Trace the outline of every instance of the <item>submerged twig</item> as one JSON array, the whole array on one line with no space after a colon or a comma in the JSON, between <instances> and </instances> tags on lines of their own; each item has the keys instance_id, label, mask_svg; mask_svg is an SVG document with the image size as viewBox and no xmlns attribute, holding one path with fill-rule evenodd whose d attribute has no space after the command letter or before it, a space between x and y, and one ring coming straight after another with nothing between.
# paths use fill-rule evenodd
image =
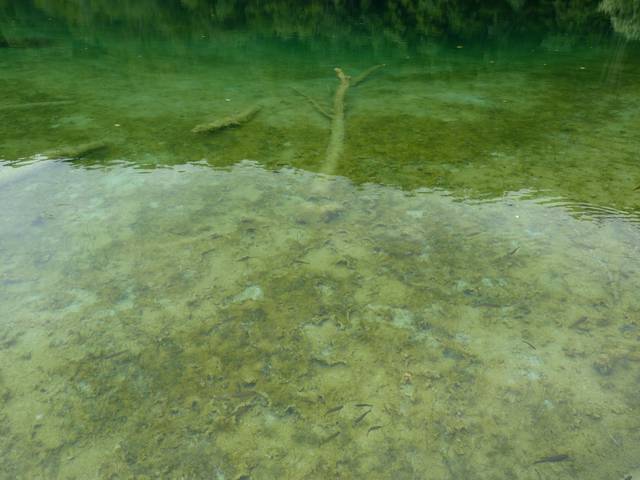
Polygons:
<instances>
[{"instance_id":1,"label":"submerged twig","mask_svg":"<svg viewBox=\"0 0 640 480\"><path fill-rule=\"evenodd\" d=\"M192 132L197 133L213 132L232 127L239 126L251 120L262 108L259 104L243 111L240 113L235 115L231 115L220 120L208 123L198 125L192 129Z\"/></svg>"},{"instance_id":2,"label":"submerged twig","mask_svg":"<svg viewBox=\"0 0 640 480\"><path fill-rule=\"evenodd\" d=\"M304 98L309 101L312 106L322 115L331 120L332 116L332 115L325 110L316 100L294 87L293 89L295 93L296 93Z\"/></svg>"},{"instance_id":3,"label":"submerged twig","mask_svg":"<svg viewBox=\"0 0 640 480\"><path fill-rule=\"evenodd\" d=\"M355 87L364 82L370 75L374 73L378 70L386 66L386 64L380 64L371 67L363 72L352 80L352 85Z\"/></svg>"}]
</instances>

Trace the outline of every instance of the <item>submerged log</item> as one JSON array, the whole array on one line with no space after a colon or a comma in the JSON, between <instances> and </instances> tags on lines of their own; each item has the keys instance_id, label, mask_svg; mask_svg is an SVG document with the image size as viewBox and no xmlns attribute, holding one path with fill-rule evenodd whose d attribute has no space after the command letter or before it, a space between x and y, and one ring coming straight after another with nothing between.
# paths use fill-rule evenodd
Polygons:
<instances>
[{"instance_id":1,"label":"submerged log","mask_svg":"<svg viewBox=\"0 0 640 480\"><path fill-rule=\"evenodd\" d=\"M334 97L333 112L331 120L331 131L330 138L326 153L325 168L328 172L332 172L338 160L342 153L344 145L345 128L344 123L344 99L350 84L351 77L347 76L340 68L335 68L336 74L340 81L340 84L337 89Z\"/></svg>"},{"instance_id":2,"label":"submerged log","mask_svg":"<svg viewBox=\"0 0 640 480\"><path fill-rule=\"evenodd\" d=\"M261 110L261 106L257 105L247 109L238 114L229 116L213 122L198 125L192 129L192 132L197 133L214 132L232 127L236 127L248 122L255 117L256 114Z\"/></svg>"},{"instance_id":3,"label":"submerged log","mask_svg":"<svg viewBox=\"0 0 640 480\"><path fill-rule=\"evenodd\" d=\"M361 84L372 74L386 65L380 64L369 68L353 79L349 76L345 74L341 68L335 68L334 70L340 82L334 96L333 107L333 113L326 112L314 99L299 91L294 89L297 93L307 99L318 112L331 120L331 130L330 137L325 156L324 173L332 173L341 155L344 148L345 128L345 97L348 90L351 86L355 87Z\"/></svg>"},{"instance_id":4,"label":"submerged log","mask_svg":"<svg viewBox=\"0 0 640 480\"><path fill-rule=\"evenodd\" d=\"M54 41L50 38L38 37L8 38L0 33L0 47L9 48L40 48L49 47L54 45Z\"/></svg>"},{"instance_id":5,"label":"submerged log","mask_svg":"<svg viewBox=\"0 0 640 480\"><path fill-rule=\"evenodd\" d=\"M4 105L0 105L0 111L17 110L27 110L37 108L54 107L67 105L75 103L73 100L61 100L57 101L52 101L34 102L15 104Z\"/></svg>"},{"instance_id":6,"label":"submerged log","mask_svg":"<svg viewBox=\"0 0 640 480\"><path fill-rule=\"evenodd\" d=\"M94 152L108 147L108 143L103 141L97 141L73 146L67 146L55 149L45 152L42 154L48 158L80 158Z\"/></svg>"}]
</instances>

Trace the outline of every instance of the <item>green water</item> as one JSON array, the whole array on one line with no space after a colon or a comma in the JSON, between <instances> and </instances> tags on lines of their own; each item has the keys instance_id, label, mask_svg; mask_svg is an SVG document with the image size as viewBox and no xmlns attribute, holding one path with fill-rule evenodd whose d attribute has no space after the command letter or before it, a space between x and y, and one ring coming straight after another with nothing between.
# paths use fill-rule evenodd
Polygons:
<instances>
[{"instance_id":1,"label":"green water","mask_svg":"<svg viewBox=\"0 0 640 480\"><path fill-rule=\"evenodd\" d=\"M101 26L65 29L45 16L31 22L7 22L2 29L12 47L0 50L0 479L291 479L362 478L435 479L618 479L640 468L640 189L640 48L608 36L597 41L557 35L517 42L406 41L390 36L344 35L298 36L243 29L216 29L146 35ZM332 125L307 98L330 112L338 83L335 66L354 76L379 63L386 65L346 92L345 135L337 162L326 162ZM242 125L206 134L191 129L259 105L260 113Z\"/></svg>"}]
</instances>

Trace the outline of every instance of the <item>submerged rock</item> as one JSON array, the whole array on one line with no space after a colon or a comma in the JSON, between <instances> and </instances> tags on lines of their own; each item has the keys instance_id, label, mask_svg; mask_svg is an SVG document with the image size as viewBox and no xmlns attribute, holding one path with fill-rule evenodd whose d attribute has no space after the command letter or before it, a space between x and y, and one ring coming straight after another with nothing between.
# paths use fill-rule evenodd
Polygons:
<instances>
[{"instance_id":1,"label":"submerged rock","mask_svg":"<svg viewBox=\"0 0 640 480\"><path fill-rule=\"evenodd\" d=\"M248 300L256 301L263 298L263 291L260 286L254 285L247 288L242 292L231 299L231 303L243 303Z\"/></svg>"},{"instance_id":2,"label":"submerged rock","mask_svg":"<svg viewBox=\"0 0 640 480\"><path fill-rule=\"evenodd\" d=\"M613 370L613 363L610 357L606 354L602 354L598 356L593 365L594 369L600 374L605 376L611 374Z\"/></svg>"}]
</instances>

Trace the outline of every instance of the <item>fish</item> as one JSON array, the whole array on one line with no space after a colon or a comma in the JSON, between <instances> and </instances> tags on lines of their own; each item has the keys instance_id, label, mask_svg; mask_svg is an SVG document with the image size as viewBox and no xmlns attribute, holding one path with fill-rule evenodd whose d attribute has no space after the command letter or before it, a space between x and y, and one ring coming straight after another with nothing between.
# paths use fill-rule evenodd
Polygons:
<instances>
[{"instance_id":1,"label":"fish","mask_svg":"<svg viewBox=\"0 0 640 480\"><path fill-rule=\"evenodd\" d=\"M370 413L371 413L371 410L368 410L362 414L355 419L353 423L354 426L358 424Z\"/></svg>"},{"instance_id":2,"label":"fish","mask_svg":"<svg viewBox=\"0 0 640 480\"><path fill-rule=\"evenodd\" d=\"M382 428L382 425L377 425L370 427L367 432L367 435L373 431L377 430Z\"/></svg>"},{"instance_id":3,"label":"fish","mask_svg":"<svg viewBox=\"0 0 640 480\"><path fill-rule=\"evenodd\" d=\"M322 440L320 443L323 445L329 442L334 439L339 435L340 435L341 431L338 431L336 432Z\"/></svg>"},{"instance_id":4,"label":"fish","mask_svg":"<svg viewBox=\"0 0 640 480\"><path fill-rule=\"evenodd\" d=\"M343 407L343 405L339 405L339 406L334 407L326 411L324 415L329 414L340 411Z\"/></svg>"},{"instance_id":5,"label":"fish","mask_svg":"<svg viewBox=\"0 0 640 480\"><path fill-rule=\"evenodd\" d=\"M533 464L548 463L552 463L565 461L570 459L569 455L565 454L556 454L558 455L553 455L545 457L542 458L534 462Z\"/></svg>"}]
</instances>

